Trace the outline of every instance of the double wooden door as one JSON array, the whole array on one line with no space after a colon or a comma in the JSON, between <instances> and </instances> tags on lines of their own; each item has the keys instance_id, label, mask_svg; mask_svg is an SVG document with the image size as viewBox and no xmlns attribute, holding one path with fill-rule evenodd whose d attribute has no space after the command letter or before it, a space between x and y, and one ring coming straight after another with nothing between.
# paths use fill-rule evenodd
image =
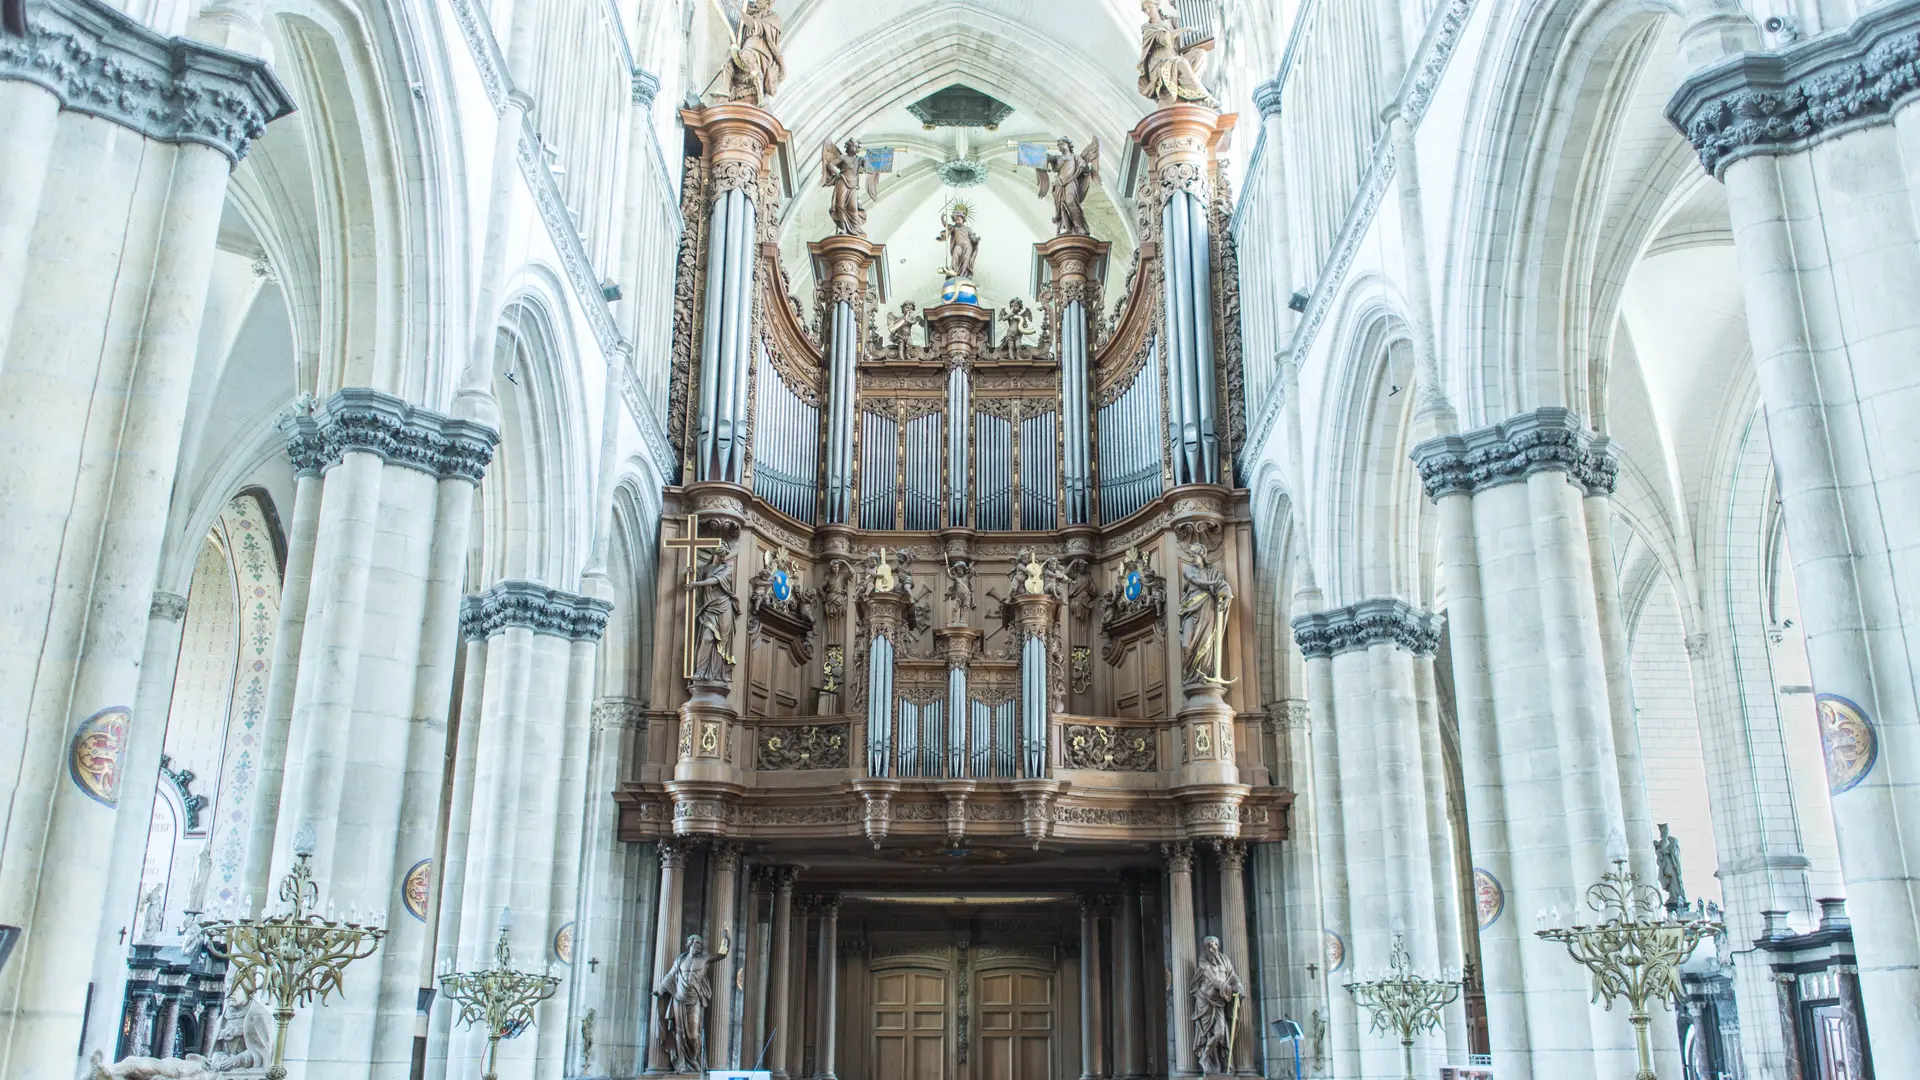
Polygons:
<instances>
[{"instance_id":1,"label":"double wooden door","mask_svg":"<svg viewBox=\"0 0 1920 1080\"><path fill-rule=\"evenodd\" d=\"M912 967L871 973L872 1080L951 1080L956 1061L951 972ZM969 1080L1049 1080L1053 1075L1055 997L1053 973L1019 968L982 971L976 976L974 1031Z\"/></svg>"}]
</instances>

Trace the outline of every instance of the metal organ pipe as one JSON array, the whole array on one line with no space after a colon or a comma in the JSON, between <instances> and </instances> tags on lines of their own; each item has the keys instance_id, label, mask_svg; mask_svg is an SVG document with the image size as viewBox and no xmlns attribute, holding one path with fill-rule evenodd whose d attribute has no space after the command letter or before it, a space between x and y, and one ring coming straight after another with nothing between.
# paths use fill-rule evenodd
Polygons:
<instances>
[{"instance_id":1,"label":"metal organ pipe","mask_svg":"<svg viewBox=\"0 0 1920 1080\"><path fill-rule=\"evenodd\" d=\"M828 522L847 523L851 517L852 417L854 360L855 346L853 328L855 322L852 305L844 300L833 306L830 349L829 424L827 454Z\"/></svg>"},{"instance_id":2,"label":"metal organ pipe","mask_svg":"<svg viewBox=\"0 0 1920 1080\"><path fill-rule=\"evenodd\" d=\"M1024 755L1024 777L1041 778L1045 776L1046 745L1046 730L1048 718L1048 705L1046 687L1046 646L1043 638L1037 635L1027 637L1023 643L1021 664L1022 688L1020 707Z\"/></svg>"},{"instance_id":3,"label":"metal organ pipe","mask_svg":"<svg viewBox=\"0 0 1920 1080\"><path fill-rule=\"evenodd\" d=\"M1195 300L1194 315L1195 336L1194 365L1197 373L1198 413L1204 469L1201 479L1209 484L1220 481L1220 459L1217 432L1217 408L1214 358L1213 311L1210 265L1210 237L1207 208L1200 199L1189 193L1185 200L1189 214L1191 249L1189 267Z\"/></svg>"},{"instance_id":4,"label":"metal organ pipe","mask_svg":"<svg viewBox=\"0 0 1920 1080\"><path fill-rule=\"evenodd\" d=\"M720 337L724 298L724 269L727 246L727 218L731 200L725 194L713 204L706 255L708 259L702 344L699 394L696 477L701 480L710 479L710 465L713 453L716 421L715 411L719 373Z\"/></svg>"},{"instance_id":5,"label":"metal organ pipe","mask_svg":"<svg viewBox=\"0 0 1920 1080\"><path fill-rule=\"evenodd\" d=\"M730 191L725 195L729 205L724 257L721 336L718 363L714 460L709 469L708 479L732 479L725 472L731 457L737 408L734 397L737 380L734 369L743 333L741 297L743 272L738 234L744 197L739 191Z\"/></svg>"},{"instance_id":6,"label":"metal organ pipe","mask_svg":"<svg viewBox=\"0 0 1920 1080\"><path fill-rule=\"evenodd\" d=\"M733 424L733 447L727 466L729 480L738 483L744 479L748 445L753 425L751 410L751 359L755 350L753 336L752 313L754 301L754 250L756 239L756 208L743 190L735 193L741 201L733 216L738 225L736 240L739 250L740 276L737 313L739 336L737 340L733 368L735 378Z\"/></svg>"},{"instance_id":7,"label":"metal organ pipe","mask_svg":"<svg viewBox=\"0 0 1920 1080\"><path fill-rule=\"evenodd\" d=\"M967 418L971 416L968 372L964 366L956 364L949 369L947 390L948 438L947 454L948 488L948 515L950 527L963 527L967 522L967 437L968 429Z\"/></svg>"}]
</instances>

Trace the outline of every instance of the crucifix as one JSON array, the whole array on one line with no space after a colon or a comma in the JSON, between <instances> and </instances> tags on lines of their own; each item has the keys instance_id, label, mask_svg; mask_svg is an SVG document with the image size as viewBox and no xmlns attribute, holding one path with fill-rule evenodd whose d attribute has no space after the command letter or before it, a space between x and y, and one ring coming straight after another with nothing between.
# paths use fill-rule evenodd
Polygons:
<instances>
[{"instance_id":1,"label":"crucifix","mask_svg":"<svg viewBox=\"0 0 1920 1080\"><path fill-rule=\"evenodd\" d=\"M686 578L684 584L689 590L686 611L683 655L684 659L684 677L690 680L695 676L694 658L697 639L696 604L690 590L698 577L697 560L699 551L716 549L725 545L718 537L703 540L698 537L698 512L687 513L682 535L678 538L663 540L662 545L669 548L684 549L687 554Z\"/></svg>"},{"instance_id":2,"label":"crucifix","mask_svg":"<svg viewBox=\"0 0 1920 1080\"><path fill-rule=\"evenodd\" d=\"M601 962L596 958L591 958L589 961L590 972L597 973L597 965Z\"/></svg>"}]
</instances>

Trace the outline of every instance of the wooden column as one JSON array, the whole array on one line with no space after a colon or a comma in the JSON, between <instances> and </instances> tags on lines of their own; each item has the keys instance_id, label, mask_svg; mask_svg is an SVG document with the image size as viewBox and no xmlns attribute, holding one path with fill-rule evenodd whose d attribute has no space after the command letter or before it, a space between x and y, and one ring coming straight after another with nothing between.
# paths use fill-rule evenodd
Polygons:
<instances>
[{"instance_id":1,"label":"wooden column","mask_svg":"<svg viewBox=\"0 0 1920 1080\"><path fill-rule=\"evenodd\" d=\"M707 910L707 935L710 951L717 953L720 943L724 941L730 950L734 947L735 884L741 850L737 843L723 842L713 845L709 866ZM732 1042L736 959L730 951L727 956L714 961L710 973L714 996L709 1011L706 1050L708 1067L718 1069L728 1068Z\"/></svg>"},{"instance_id":2,"label":"wooden column","mask_svg":"<svg viewBox=\"0 0 1920 1080\"><path fill-rule=\"evenodd\" d=\"M1104 898L1083 895L1080 899L1081 960L1080 969L1081 1009L1080 1021L1082 1080L1094 1080L1106 1076L1104 1029L1106 989L1102 984L1100 954L1100 915L1104 905Z\"/></svg>"},{"instance_id":3,"label":"wooden column","mask_svg":"<svg viewBox=\"0 0 1920 1080\"><path fill-rule=\"evenodd\" d=\"M761 912L772 887L772 869L756 865L749 874L747 903L742 924L743 947L737 969L744 973L739 1047L737 1068L756 1068L756 1062L762 1062L761 1051L765 1037L769 963L760 962L759 956L763 941L770 946L771 924L764 933L761 928Z\"/></svg>"},{"instance_id":4,"label":"wooden column","mask_svg":"<svg viewBox=\"0 0 1920 1080\"><path fill-rule=\"evenodd\" d=\"M816 1037L816 1076L821 1080L836 1080L836 1048L838 1001L838 953L837 914L840 901L838 896L830 895L819 899L818 1033Z\"/></svg>"},{"instance_id":5,"label":"wooden column","mask_svg":"<svg viewBox=\"0 0 1920 1080\"><path fill-rule=\"evenodd\" d=\"M788 1013L792 978L793 914L793 892L797 871L792 867L775 867L772 871L774 889L770 925L770 972L766 1015L767 1035L772 1036L766 1066L777 1080L787 1080L792 1027Z\"/></svg>"},{"instance_id":6,"label":"wooden column","mask_svg":"<svg viewBox=\"0 0 1920 1080\"><path fill-rule=\"evenodd\" d=\"M1142 979L1144 975L1140 909L1142 888L1138 877L1129 875L1123 878L1124 893L1119 899L1119 917L1115 923L1114 959L1115 1021L1113 1026L1115 1051L1114 1075L1125 1080L1145 1075L1146 1020Z\"/></svg>"},{"instance_id":7,"label":"wooden column","mask_svg":"<svg viewBox=\"0 0 1920 1080\"><path fill-rule=\"evenodd\" d=\"M1227 956L1243 983L1249 987L1249 999L1243 999L1233 1036L1233 1069L1238 1074L1251 1074L1254 1070L1254 1044L1251 1002L1252 973L1250 969L1249 931L1245 899L1244 866L1248 851L1246 842L1234 840L1213 842L1220 861L1220 884L1223 945Z\"/></svg>"},{"instance_id":8,"label":"wooden column","mask_svg":"<svg viewBox=\"0 0 1920 1080\"><path fill-rule=\"evenodd\" d=\"M1171 958L1172 1038L1173 1055L1169 1075L1190 1076L1199 1074L1193 1048L1192 1006L1189 985L1196 961L1196 928L1192 873L1192 845L1184 841L1162 845L1168 868L1170 900L1167 918Z\"/></svg>"},{"instance_id":9,"label":"wooden column","mask_svg":"<svg viewBox=\"0 0 1920 1080\"><path fill-rule=\"evenodd\" d=\"M680 947L681 914L687 851L683 844L673 841L659 843L661 867L653 977L649 986L649 1015L655 1015L650 994L652 987L658 986L671 970L677 958ZM670 1072L670 1065L662 1046L657 1016L650 1029L647 1050L647 1072L656 1074Z\"/></svg>"}]
</instances>

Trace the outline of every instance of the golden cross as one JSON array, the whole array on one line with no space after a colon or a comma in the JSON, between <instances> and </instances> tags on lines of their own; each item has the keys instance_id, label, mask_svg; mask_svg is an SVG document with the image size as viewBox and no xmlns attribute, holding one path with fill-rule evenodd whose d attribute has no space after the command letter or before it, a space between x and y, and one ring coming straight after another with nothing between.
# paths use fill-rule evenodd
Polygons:
<instances>
[{"instance_id":1,"label":"golden cross","mask_svg":"<svg viewBox=\"0 0 1920 1080\"><path fill-rule=\"evenodd\" d=\"M697 579L697 560L699 551L723 548L724 542L717 538L703 540L698 537L698 512L688 513L681 537L661 541L663 547L686 550L687 556L687 575L684 583L690 591ZM684 660L684 678L694 678L694 658L697 636L696 616L697 604L690 592L687 602L685 621Z\"/></svg>"}]
</instances>

